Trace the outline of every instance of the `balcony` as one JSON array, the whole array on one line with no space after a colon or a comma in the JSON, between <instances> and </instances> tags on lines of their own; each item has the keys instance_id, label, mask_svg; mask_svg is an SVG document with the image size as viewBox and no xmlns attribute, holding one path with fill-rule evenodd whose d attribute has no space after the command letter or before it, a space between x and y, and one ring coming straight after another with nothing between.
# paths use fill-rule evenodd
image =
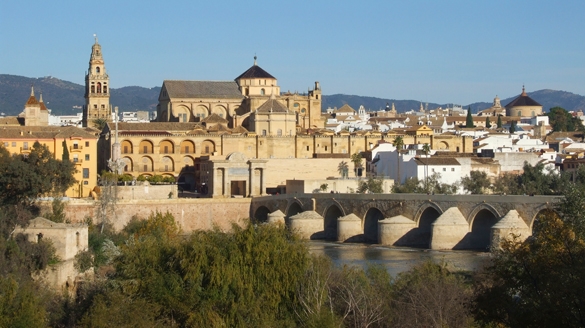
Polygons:
<instances>
[{"instance_id":1,"label":"balcony","mask_svg":"<svg viewBox=\"0 0 585 328\"><path fill-rule=\"evenodd\" d=\"M76 144L73 145L69 147L71 153L72 152L81 152L83 148L83 146L81 145L74 145Z\"/></svg>"},{"instance_id":2,"label":"balcony","mask_svg":"<svg viewBox=\"0 0 585 328\"><path fill-rule=\"evenodd\" d=\"M83 161L82 159L74 158L73 157L72 162L77 165L81 165Z\"/></svg>"},{"instance_id":3,"label":"balcony","mask_svg":"<svg viewBox=\"0 0 585 328\"><path fill-rule=\"evenodd\" d=\"M31 150L31 148L29 147L20 147L20 153L23 154L29 154Z\"/></svg>"}]
</instances>

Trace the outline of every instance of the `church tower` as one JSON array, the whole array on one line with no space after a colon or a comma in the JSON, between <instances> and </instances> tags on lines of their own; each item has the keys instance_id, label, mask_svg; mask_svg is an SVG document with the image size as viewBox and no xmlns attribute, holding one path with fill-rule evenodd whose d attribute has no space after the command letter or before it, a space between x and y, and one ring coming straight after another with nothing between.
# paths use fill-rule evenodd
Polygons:
<instances>
[{"instance_id":1,"label":"church tower","mask_svg":"<svg viewBox=\"0 0 585 328\"><path fill-rule=\"evenodd\" d=\"M88 70L85 77L85 97L86 101L83 112L83 127L94 126L93 121L97 119L102 119L110 122L112 115L109 100L110 96L109 91L109 78L106 72L105 65L102 54L101 47L98 42L97 36L94 35L95 39L90 58Z\"/></svg>"}]
</instances>

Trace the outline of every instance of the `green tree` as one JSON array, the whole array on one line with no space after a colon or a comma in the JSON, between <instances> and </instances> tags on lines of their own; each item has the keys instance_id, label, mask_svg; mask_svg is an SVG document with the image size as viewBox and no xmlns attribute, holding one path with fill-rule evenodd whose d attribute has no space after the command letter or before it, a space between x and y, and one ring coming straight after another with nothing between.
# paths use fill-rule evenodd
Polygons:
<instances>
[{"instance_id":1,"label":"green tree","mask_svg":"<svg viewBox=\"0 0 585 328\"><path fill-rule=\"evenodd\" d=\"M514 134L517 130L516 123L516 121L511 121L510 123L509 132L510 134Z\"/></svg>"},{"instance_id":2,"label":"green tree","mask_svg":"<svg viewBox=\"0 0 585 328\"><path fill-rule=\"evenodd\" d=\"M519 179L519 175L513 173L505 172L499 175L499 176L495 178L493 185L493 192L497 194L506 195L515 195L522 194L518 183Z\"/></svg>"},{"instance_id":3,"label":"green tree","mask_svg":"<svg viewBox=\"0 0 585 328\"><path fill-rule=\"evenodd\" d=\"M420 186L420 181L415 177L408 177L402 185L395 183L394 184L392 188L392 192L395 193L419 193L426 192L425 188Z\"/></svg>"},{"instance_id":4,"label":"green tree","mask_svg":"<svg viewBox=\"0 0 585 328\"><path fill-rule=\"evenodd\" d=\"M502 128L502 115L498 115L497 124L497 128L500 129Z\"/></svg>"},{"instance_id":5,"label":"green tree","mask_svg":"<svg viewBox=\"0 0 585 328\"><path fill-rule=\"evenodd\" d=\"M338 165L338 171L341 177L344 179L348 177L348 163L345 161L341 161Z\"/></svg>"},{"instance_id":6,"label":"green tree","mask_svg":"<svg viewBox=\"0 0 585 328\"><path fill-rule=\"evenodd\" d=\"M583 124L579 118L573 116L563 108L559 107L552 107L546 115L549 117L549 122L554 132L563 132L584 131Z\"/></svg>"},{"instance_id":7,"label":"green tree","mask_svg":"<svg viewBox=\"0 0 585 328\"><path fill-rule=\"evenodd\" d=\"M39 296L38 287L33 284L15 280L13 276L9 275L0 275L0 327L46 327L47 314L42 300Z\"/></svg>"},{"instance_id":8,"label":"green tree","mask_svg":"<svg viewBox=\"0 0 585 328\"><path fill-rule=\"evenodd\" d=\"M463 177L461 180L462 187L470 193L473 194L485 194L489 189L491 184L486 172L474 170L470 172L469 176Z\"/></svg>"},{"instance_id":9,"label":"green tree","mask_svg":"<svg viewBox=\"0 0 585 328\"><path fill-rule=\"evenodd\" d=\"M62 157L62 161L68 161L70 160L69 155L69 151L66 140L65 138L62 143L63 151Z\"/></svg>"},{"instance_id":10,"label":"green tree","mask_svg":"<svg viewBox=\"0 0 585 328\"><path fill-rule=\"evenodd\" d=\"M107 124L107 120L103 118L97 118L92 121L92 122L95 128L101 131L104 129Z\"/></svg>"},{"instance_id":11,"label":"green tree","mask_svg":"<svg viewBox=\"0 0 585 328\"><path fill-rule=\"evenodd\" d=\"M401 184L400 165L400 158L402 151L404 147L404 140L402 136L396 136L392 143L396 149L397 155L397 172L396 179L394 183L395 184Z\"/></svg>"},{"instance_id":12,"label":"green tree","mask_svg":"<svg viewBox=\"0 0 585 328\"><path fill-rule=\"evenodd\" d=\"M175 224L168 219L151 217L148 221L154 221L143 230L121 247L121 254L113 261L116 269L115 286L121 286L119 290L132 299L141 298L161 309L160 318L166 318L175 322L180 326L212 327L223 326L249 326L258 327L295 325L294 311L297 288L308 266L309 257L306 245L284 228L267 225L256 226L251 224L244 228L234 225L230 233L215 231L197 231L186 237L176 234Z\"/></svg>"},{"instance_id":13,"label":"green tree","mask_svg":"<svg viewBox=\"0 0 585 328\"><path fill-rule=\"evenodd\" d=\"M407 272L399 274L394 283L391 291L392 317L391 326L408 327L473 327L473 320L471 310L472 290L466 283L461 275L453 274L442 265L427 261L414 267Z\"/></svg>"},{"instance_id":14,"label":"green tree","mask_svg":"<svg viewBox=\"0 0 585 328\"><path fill-rule=\"evenodd\" d=\"M489 116L486 116L485 126L489 129L491 126L491 124Z\"/></svg>"},{"instance_id":15,"label":"green tree","mask_svg":"<svg viewBox=\"0 0 585 328\"><path fill-rule=\"evenodd\" d=\"M473 118L472 115L471 111L471 107L469 106L467 111L466 122L466 128L473 128L474 126Z\"/></svg>"},{"instance_id":16,"label":"green tree","mask_svg":"<svg viewBox=\"0 0 585 328\"><path fill-rule=\"evenodd\" d=\"M35 198L47 194L54 193L58 194L62 193L76 182L73 175L76 171L74 164L68 161L56 160L46 146L35 142L28 156L9 154L6 149L0 146L0 187L0 200L5 203L13 204L34 202Z\"/></svg>"},{"instance_id":17,"label":"green tree","mask_svg":"<svg viewBox=\"0 0 585 328\"><path fill-rule=\"evenodd\" d=\"M381 179L376 179L373 177L367 177L369 178L365 181L360 181L359 184L357 191L359 193L367 193L365 192L374 193L383 193L383 180Z\"/></svg>"},{"instance_id":18,"label":"green tree","mask_svg":"<svg viewBox=\"0 0 585 328\"><path fill-rule=\"evenodd\" d=\"M360 153L356 153L351 155L351 160L354 166L354 172L356 177L358 177L358 172L359 173L361 173L361 169L363 169L362 159L362 155ZM360 177L362 175L360 174L359 174Z\"/></svg>"},{"instance_id":19,"label":"green tree","mask_svg":"<svg viewBox=\"0 0 585 328\"><path fill-rule=\"evenodd\" d=\"M425 143L422 148L422 150L425 155L425 164L424 162L425 168L425 189L428 193L428 156L430 152L431 149L429 144L427 143Z\"/></svg>"},{"instance_id":20,"label":"green tree","mask_svg":"<svg viewBox=\"0 0 585 328\"><path fill-rule=\"evenodd\" d=\"M548 211L539 216L535 223L533 236L522 242L516 239L508 239L501 244L501 250L495 252L492 263L478 280L476 288L475 312L478 319L493 326L522 327L585 327L585 276L581 273L585 272L585 241L583 217L585 210L585 191L572 185L567 188L565 197L556 207L556 211Z\"/></svg>"}]
</instances>

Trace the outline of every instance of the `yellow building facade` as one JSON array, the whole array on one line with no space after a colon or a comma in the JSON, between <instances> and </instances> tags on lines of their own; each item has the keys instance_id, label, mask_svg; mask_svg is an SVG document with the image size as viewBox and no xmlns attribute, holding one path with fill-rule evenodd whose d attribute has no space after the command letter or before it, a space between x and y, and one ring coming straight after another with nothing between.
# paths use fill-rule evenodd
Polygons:
<instances>
[{"instance_id":1,"label":"yellow building facade","mask_svg":"<svg viewBox=\"0 0 585 328\"><path fill-rule=\"evenodd\" d=\"M75 127L62 127L46 126L42 127L32 126L11 126L0 129L0 142L11 154L29 154L32 149L34 143L38 141L39 143L48 147L49 151L53 154L55 159L62 159L64 148L63 140L65 141L70 160L74 163L77 171L73 177L77 180L76 184L67 190L64 196L71 197L89 197L91 191L97 184L97 131L90 129L82 129Z\"/></svg>"},{"instance_id":2,"label":"yellow building facade","mask_svg":"<svg viewBox=\"0 0 585 328\"><path fill-rule=\"evenodd\" d=\"M392 141L397 135L372 132L359 134L331 135L259 135L255 133L245 132L237 128L231 129L224 126L220 128L215 125L209 129L203 124L194 122L186 123L155 122L153 123L118 123L118 141L120 145L120 158L125 162L124 173L134 177L158 175L175 177L179 183L185 184L185 189L194 189L200 187L203 182L201 178L208 175L200 166L202 156L208 159L219 158L225 159L232 153L240 153L243 157L251 160L267 159L267 167L272 167L269 162L273 160L329 158L348 159L352 154L367 152L382 140ZM405 145L429 143L432 150L466 153L473 153L473 139L454 135L403 135ZM115 124L108 123L102 133L99 142L99 171L107 169L107 160L111 158L115 132ZM273 174L266 171L266 176ZM290 165L295 165L293 160Z\"/></svg>"}]
</instances>

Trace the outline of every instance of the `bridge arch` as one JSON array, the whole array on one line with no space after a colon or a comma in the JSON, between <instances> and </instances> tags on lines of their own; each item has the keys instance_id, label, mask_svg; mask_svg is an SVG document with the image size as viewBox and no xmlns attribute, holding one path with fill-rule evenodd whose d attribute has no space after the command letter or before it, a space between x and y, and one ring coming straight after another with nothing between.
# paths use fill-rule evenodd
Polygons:
<instances>
[{"instance_id":1,"label":"bridge arch","mask_svg":"<svg viewBox=\"0 0 585 328\"><path fill-rule=\"evenodd\" d=\"M540 221L542 216L546 216L551 215L558 217L560 217L559 213L553 209L552 209L548 207L544 207L540 209L539 209L537 213L535 215L529 226L531 231L533 235L538 232L539 226Z\"/></svg>"},{"instance_id":2,"label":"bridge arch","mask_svg":"<svg viewBox=\"0 0 585 328\"><path fill-rule=\"evenodd\" d=\"M470 219L470 231L468 234L468 241L469 239L468 248L489 251L491 236L491 229L502 217L494 207L488 204L480 204L471 212Z\"/></svg>"},{"instance_id":3,"label":"bridge arch","mask_svg":"<svg viewBox=\"0 0 585 328\"><path fill-rule=\"evenodd\" d=\"M372 207L368 209L363 220L364 236L366 242L378 243L378 221L384 220L384 215L377 207Z\"/></svg>"},{"instance_id":4,"label":"bridge arch","mask_svg":"<svg viewBox=\"0 0 585 328\"><path fill-rule=\"evenodd\" d=\"M432 229L432 225L444 212L441 207L434 203L429 201L427 201L420 206L415 217L415 221L418 226L411 232L412 238L412 247L429 248L431 239Z\"/></svg>"},{"instance_id":5,"label":"bridge arch","mask_svg":"<svg viewBox=\"0 0 585 328\"><path fill-rule=\"evenodd\" d=\"M324 234L326 239L333 240L337 240L337 224L338 218L345 216L345 214L341 206L335 202L328 207L325 211L323 216L324 218Z\"/></svg>"},{"instance_id":6,"label":"bridge arch","mask_svg":"<svg viewBox=\"0 0 585 328\"><path fill-rule=\"evenodd\" d=\"M265 206L259 206L256 210L254 214L254 218L255 222L261 222L263 223L268 221L268 215L270 212L270 210Z\"/></svg>"},{"instance_id":7,"label":"bridge arch","mask_svg":"<svg viewBox=\"0 0 585 328\"><path fill-rule=\"evenodd\" d=\"M289 218L293 216L302 212L303 212L302 204L297 200L292 200L294 201L290 202L285 212L286 216L285 221L288 226L289 220Z\"/></svg>"}]
</instances>

